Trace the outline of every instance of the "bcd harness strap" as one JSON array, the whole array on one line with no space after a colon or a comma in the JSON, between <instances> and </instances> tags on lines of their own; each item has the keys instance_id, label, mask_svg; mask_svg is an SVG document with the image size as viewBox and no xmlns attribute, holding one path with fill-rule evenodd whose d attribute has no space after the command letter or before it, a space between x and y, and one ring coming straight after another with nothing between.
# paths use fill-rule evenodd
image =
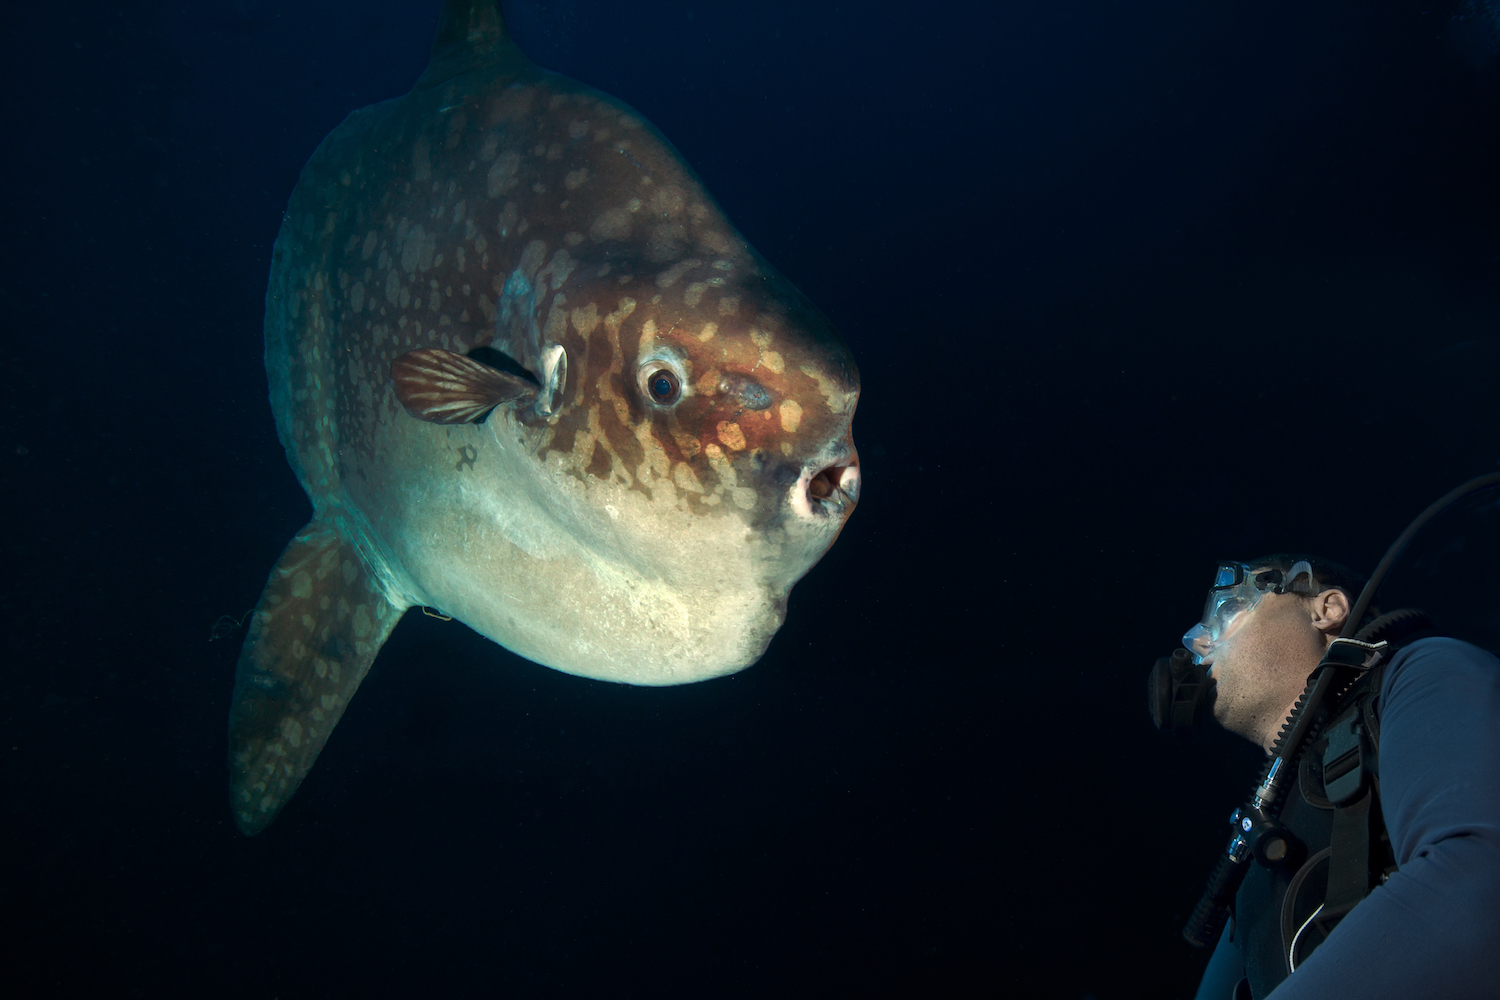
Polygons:
<instances>
[{"instance_id":1,"label":"bcd harness strap","mask_svg":"<svg viewBox=\"0 0 1500 1000\"><path fill-rule=\"evenodd\" d=\"M1336 718L1325 734L1326 744L1322 759L1325 794L1333 809L1326 897L1315 923L1325 935L1356 905L1368 896L1376 883L1372 865L1372 820L1383 830L1378 804L1378 720L1372 707L1381 687L1385 664L1381 663L1361 679L1355 702Z\"/></svg>"}]
</instances>

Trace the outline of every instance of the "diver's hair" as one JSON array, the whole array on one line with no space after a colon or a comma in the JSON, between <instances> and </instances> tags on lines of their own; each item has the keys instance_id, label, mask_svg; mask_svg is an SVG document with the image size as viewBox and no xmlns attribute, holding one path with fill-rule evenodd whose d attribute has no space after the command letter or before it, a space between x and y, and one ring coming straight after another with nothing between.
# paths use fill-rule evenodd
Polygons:
<instances>
[{"instance_id":1,"label":"diver's hair","mask_svg":"<svg viewBox=\"0 0 1500 1000\"><path fill-rule=\"evenodd\" d=\"M1367 581L1365 576L1343 564L1323 557L1305 553L1274 553L1246 562L1252 570L1277 569L1287 574L1295 563L1305 560L1311 565L1319 590L1338 589L1346 595L1351 606L1357 602ZM1305 583L1298 585L1297 581L1292 581L1288 591L1307 597L1315 596L1308 591ZM1365 614L1365 624L1380 613L1373 607Z\"/></svg>"}]
</instances>

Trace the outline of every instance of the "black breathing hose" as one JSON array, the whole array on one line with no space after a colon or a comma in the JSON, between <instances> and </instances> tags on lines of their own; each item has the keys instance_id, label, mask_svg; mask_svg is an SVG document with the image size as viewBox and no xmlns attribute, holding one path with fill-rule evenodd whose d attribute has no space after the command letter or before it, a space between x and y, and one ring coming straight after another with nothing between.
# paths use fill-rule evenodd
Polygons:
<instances>
[{"instance_id":1,"label":"black breathing hose","mask_svg":"<svg viewBox=\"0 0 1500 1000\"><path fill-rule=\"evenodd\" d=\"M1415 519L1390 547L1370 577L1341 632L1341 636L1346 637L1353 635L1368 609L1378 588L1393 565L1416 535L1427 523L1452 504L1474 493L1500 484L1500 471L1475 478L1456 488L1432 504Z\"/></svg>"},{"instance_id":2,"label":"black breathing hose","mask_svg":"<svg viewBox=\"0 0 1500 1000\"><path fill-rule=\"evenodd\" d=\"M1300 753L1321 726L1320 707L1337 676L1344 673L1326 658L1314 672L1273 744L1268 762L1264 765L1249 803L1235 813L1236 831L1227 849L1221 853L1203 894L1182 932L1188 943L1201 949L1216 943L1227 916L1228 905L1245 876L1252 853L1242 834L1276 816L1284 790L1280 776L1295 765ZM1500 485L1500 472L1474 478L1451 491L1423 511L1392 544L1372 574L1340 632L1340 639L1353 637L1386 575L1419 531L1436 516L1457 501L1485 489Z\"/></svg>"}]
</instances>

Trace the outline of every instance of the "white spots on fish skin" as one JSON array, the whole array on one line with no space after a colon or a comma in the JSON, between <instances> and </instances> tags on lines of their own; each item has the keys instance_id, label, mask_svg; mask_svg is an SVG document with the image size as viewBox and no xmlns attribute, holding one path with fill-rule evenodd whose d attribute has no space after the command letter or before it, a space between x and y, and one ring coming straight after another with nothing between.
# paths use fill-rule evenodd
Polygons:
<instances>
[{"instance_id":1,"label":"white spots on fish skin","mask_svg":"<svg viewBox=\"0 0 1500 1000\"><path fill-rule=\"evenodd\" d=\"M310 596L312 591L312 579L306 570L299 570L293 577L289 592L292 597L304 599Z\"/></svg>"},{"instance_id":2,"label":"white spots on fish skin","mask_svg":"<svg viewBox=\"0 0 1500 1000\"><path fill-rule=\"evenodd\" d=\"M411 275L417 270L425 271L433 267L436 248L437 232L427 233L420 223L409 228L402 239L401 252L401 268Z\"/></svg>"},{"instance_id":3,"label":"white spots on fish skin","mask_svg":"<svg viewBox=\"0 0 1500 1000\"><path fill-rule=\"evenodd\" d=\"M363 639L368 636L373 627L373 623L366 605L360 604L355 608L352 627L356 638Z\"/></svg>"},{"instance_id":4,"label":"white spots on fish skin","mask_svg":"<svg viewBox=\"0 0 1500 1000\"><path fill-rule=\"evenodd\" d=\"M664 185L656 190L651 203L651 211L659 216L676 217L682 213L685 202L685 195L681 189L673 185Z\"/></svg>"},{"instance_id":5,"label":"white spots on fish skin","mask_svg":"<svg viewBox=\"0 0 1500 1000\"><path fill-rule=\"evenodd\" d=\"M738 296L726 296L719 299L718 311L721 316L732 316L736 314L738 310L740 300Z\"/></svg>"},{"instance_id":6,"label":"white spots on fish skin","mask_svg":"<svg viewBox=\"0 0 1500 1000\"><path fill-rule=\"evenodd\" d=\"M633 213L638 213L643 206L642 201L638 198L632 198L626 203L625 207L628 212Z\"/></svg>"},{"instance_id":7,"label":"white spots on fish skin","mask_svg":"<svg viewBox=\"0 0 1500 1000\"><path fill-rule=\"evenodd\" d=\"M712 339L716 336L718 329L718 324L714 322L706 322L702 329L697 335L697 339L701 342L706 342Z\"/></svg>"},{"instance_id":8,"label":"white spots on fish skin","mask_svg":"<svg viewBox=\"0 0 1500 1000\"><path fill-rule=\"evenodd\" d=\"M578 139L587 135L589 127L588 122L584 121L571 121L568 127L568 134L571 139Z\"/></svg>"},{"instance_id":9,"label":"white spots on fish skin","mask_svg":"<svg viewBox=\"0 0 1500 1000\"><path fill-rule=\"evenodd\" d=\"M573 328L582 336L587 339L597 327L600 319L596 305L591 301L586 306L572 310L570 316Z\"/></svg>"},{"instance_id":10,"label":"white spots on fish skin","mask_svg":"<svg viewBox=\"0 0 1500 1000\"><path fill-rule=\"evenodd\" d=\"M519 218L518 209L515 202L507 202L497 218L497 227L499 234L502 239L506 238L515 227Z\"/></svg>"},{"instance_id":11,"label":"white spots on fish skin","mask_svg":"<svg viewBox=\"0 0 1500 1000\"><path fill-rule=\"evenodd\" d=\"M722 373L716 368L710 368L700 376L694 387L697 394L705 396L717 395L719 381Z\"/></svg>"},{"instance_id":12,"label":"white spots on fish skin","mask_svg":"<svg viewBox=\"0 0 1500 1000\"><path fill-rule=\"evenodd\" d=\"M632 227L629 210L617 207L605 211L595 219L590 228L589 235L596 243L612 240L626 240L630 235Z\"/></svg>"},{"instance_id":13,"label":"white spots on fish skin","mask_svg":"<svg viewBox=\"0 0 1500 1000\"><path fill-rule=\"evenodd\" d=\"M527 288L517 290L521 296L530 290L530 282L535 280L545 258L546 244L540 240L531 240L525 248L506 288L507 295L511 292L510 284L515 283L518 277L521 279L520 284L525 284Z\"/></svg>"},{"instance_id":14,"label":"white spots on fish skin","mask_svg":"<svg viewBox=\"0 0 1500 1000\"><path fill-rule=\"evenodd\" d=\"M702 261L695 258L678 262L656 276L656 283L658 287L665 288L671 287L685 275L687 271L702 265Z\"/></svg>"},{"instance_id":15,"label":"white spots on fish skin","mask_svg":"<svg viewBox=\"0 0 1500 1000\"><path fill-rule=\"evenodd\" d=\"M783 431L790 434L796 432L802 419L803 413L801 406L797 401L788 399L782 402L779 408L780 423Z\"/></svg>"},{"instance_id":16,"label":"white spots on fish skin","mask_svg":"<svg viewBox=\"0 0 1500 1000\"><path fill-rule=\"evenodd\" d=\"M498 150L499 140L499 134L492 132L486 135L481 145L479 153L480 159L487 162L493 159Z\"/></svg>"},{"instance_id":17,"label":"white spots on fish skin","mask_svg":"<svg viewBox=\"0 0 1500 1000\"><path fill-rule=\"evenodd\" d=\"M491 166L487 174L487 197L496 198L515 187L519 182L520 156L514 152L506 152L498 157Z\"/></svg>"},{"instance_id":18,"label":"white spots on fish skin","mask_svg":"<svg viewBox=\"0 0 1500 1000\"><path fill-rule=\"evenodd\" d=\"M690 309L698 305L709 286L707 282L693 282L688 285L684 292L684 302Z\"/></svg>"},{"instance_id":19,"label":"white spots on fish skin","mask_svg":"<svg viewBox=\"0 0 1500 1000\"><path fill-rule=\"evenodd\" d=\"M537 276L539 283L550 275L550 283L553 289L559 289L578 266L578 261L570 255L566 248L559 248L553 255L552 259L546 268L539 272Z\"/></svg>"},{"instance_id":20,"label":"white spots on fish skin","mask_svg":"<svg viewBox=\"0 0 1500 1000\"><path fill-rule=\"evenodd\" d=\"M457 270L462 273L466 270L466 255L464 246L458 246L455 253L455 258ZM468 294L466 290L465 294Z\"/></svg>"},{"instance_id":21,"label":"white spots on fish skin","mask_svg":"<svg viewBox=\"0 0 1500 1000\"><path fill-rule=\"evenodd\" d=\"M583 242L586 238L580 233L570 231L564 235L563 240L564 244L570 248L574 248Z\"/></svg>"},{"instance_id":22,"label":"white spots on fish skin","mask_svg":"<svg viewBox=\"0 0 1500 1000\"><path fill-rule=\"evenodd\" d=\"M365 302L365 287L363 283L356 281L350 292L350 301L352 310L356 313L360 312L364 308Z\"/></svg>"},{"instance_id":23,"label":"white spots on fish skin","mask_svg":"<svg viewBox=\"0 0 1500 1000\"><path fill-rule=\"evenodd\" d=\"M280 724L280 730L283 736L294 749L300 747L302 736L302 725L293 717L284 717Z\"/></svg>"},{"instance_id":24,"label":"white spots on fish skin","mask_svg":"<svg viewBox=\"0 0 1500 1000\"><path fill-rule=\"evenodd\" d=\"M678 462L673 466L672 477L673 481L677 487L685 492L704 494L705 490L689 463L685 462Z\"/></svg>"},{"instance_id":25,"label":"white spots on fish skin","mask_svg":"<svg viewBox=\"0 0 1500 1000\"><path fill-rule=\"evenodd\" d=\"M378 235L374 230L370 230L364 239L361 251L361 260L368 261L378 247Z\"/></svg>"},{"instance_id":26,"label":"white spots on fish skin","mask_svg":"<svg viewBox=\"0 0 1500 1000\"><path fill-rule=\"evenodd\" d=\"M746 439L743 432L738 423L730 421L719 421L716 427L716 435L719 441L732 451L740 451L746 447Z\"/></svg>"},{"instance_id":27,"label":"white spots on fish skin","mask_svg":"<svg viewBox=\"0 0 1500 1000\"><path fill-rule=\"evenodd\" d=\"M612 520L618 520L620 511L614 504L605 504L604 507L605 510Z\"/></svg>"},{"instance_id":28,"label":"white spots on fish skin","mask_svg":"<svg viewBox=\"0 0 1500 1000\"><path fill-rule=\"evenodd\" d=\"M770 346L771 338L771 334L760 329L752 327L748 332L751 341L759 348L764 349Z\"/></svg>"},{"instance_id":29,"label":"white spots on fish skin","mask_svg":"<svg viewBox=\"0 0 1500 1000\"><path fill-rule=\"evenodd\" d=\"M758 496L755 490L747 487L734 487L729 490L733 503L744 510L752 510L756 505Z\"/></svg>"},{"instance_id":30,"label":"white spots on fish skin","mask_svg":"<svg viewBox=\"0 0 1500 1000\"><path fill-rule=\"evenodd\" d=\"M852 412L857 398L857 393L845 391L838 383L816 368L810 365L801 365L800 371L816 382L830 409L837 414Z\"/></svg>"},{"instance_id":31,"label":"white spots on fish skin","mask_svg":"<svg viewBox=\"0 0 1500 1000\"><path fill-rule=\"evenodd\" d=\"M584 167L569 172L565 175L564 182L565 188L569 191L574 191L588 180L588 169Z\"/></svg>"},{"instance_id":32,"label":"white spots on fish skin","mask_svg":"<svg viewBox=\"0 0 1500 1000\"><path fill-rule=\"evenodd\" d=\"M655 436L651 423L638 424L635 429L635 436L643 451L643 459L636 470L637 480L654 490L662 488L667 480L671 473L672 463L659 439Z\"/></svg>"},{"instance_id":33,"label":"white spots on fish skin","mask_svg":"<svg viewBox=\"0 0 1500 1000\"><path fill-rule=\"evenodd\" d=\"M759 364L764 367L777 374L782 374L785 368L784 361L781 354L775 351L767 350L762 350L759 359Z\"/></svg>"},{"instance_id":34,"label":"white spots on fish skin","mask_svg":"<svg viewBox=\"0 0 1500 1000\"><path fill-rule=\"evenodd\" d=\"M461 199L455 205L453 211L453 223L458 224L466 221L466 208L467 210L466 200Z\"/></svg>"}]
</instances>

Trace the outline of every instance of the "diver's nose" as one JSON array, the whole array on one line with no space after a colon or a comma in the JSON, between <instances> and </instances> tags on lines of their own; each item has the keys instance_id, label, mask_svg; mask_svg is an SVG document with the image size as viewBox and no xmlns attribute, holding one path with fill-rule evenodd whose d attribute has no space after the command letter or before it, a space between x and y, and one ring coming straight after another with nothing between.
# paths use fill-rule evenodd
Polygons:
<instances>
[{"instance_id":1,"label":"diver's nose","mask_svg":"<svg viewBox=\"0 0 1500 1000\"><path fill-rule=\"evenodd\" d=\"M1213 648L1212 638L1210 629L1206 625L1199 623L1182 636L1182 645L1196 656L1199 663L1207 662Z\"/></svg>"}]
</instances>

